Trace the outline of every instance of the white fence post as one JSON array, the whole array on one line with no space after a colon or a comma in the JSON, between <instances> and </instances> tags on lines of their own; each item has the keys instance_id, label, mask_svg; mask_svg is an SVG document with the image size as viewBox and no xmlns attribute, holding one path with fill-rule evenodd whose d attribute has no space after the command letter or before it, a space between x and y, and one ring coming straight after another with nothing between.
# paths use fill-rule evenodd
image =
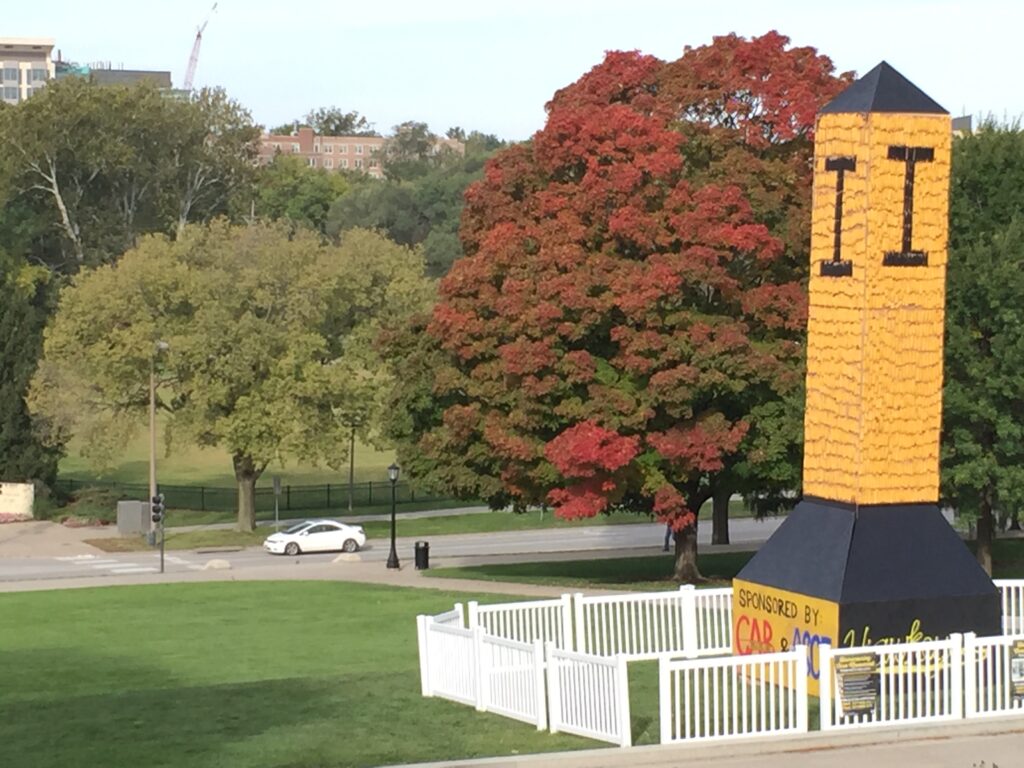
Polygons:
<instances>
[{"instance_id":1,"label":"white fence post","mask_svg":"<svg viewBox=\"0 0 1024 768\"><path fill-rule=\"evenodd\" d=\"M619 654L616 659L617 663L616 675L619 698L618 707L618 713L620 721L621 735L620 747L632 747L631 726L631 716L628 679L628 668L625 656Z\"/></svg>"},{"instance_id":2,"label":"white fence post","mask_svg":"<svg viewBox=\"0 0 1024 768\"><path fill-rule=\"evenodd\" d=\"M671 729L672 725L671 686L671 673L668 668L668 655L662 655L658 661L660 738L660 744L668 744L672 739Z\"/></svg>"},{"instance_id":3,"label":"white fence post","mask_svg":"<svg viewBox=\"0 0 1024 768\"><path fill-rule=\"evenodd\" d=\"M459 627L466 627L465 618L463 607L463 603L454 603L454 610L458 613L459 617Z\"/></svg>"},{"instance_id":4,"label":"white fence post","mask_svg":"<svg viewBox=\"0 0 1024 768\"><path fill-rule=\"evenodd\" d=\"M587 650L587 644L586 639L588 635L588 630L585 623L584 614L583 594L578 592L573 595L575 622L575 632L572 646L566 650L572 650L578 653L583 652Z\"/></svg>"},{"instance_id":5,"label":"white fence post","mask_svg":"<svg viewBox=\"0 0 1024 768\"><path fill-rule=\"evenodd\" d=\"M681 597L681 611L683 646L683 655L690 659L698 656L699 649L696 602L694 585L682 585L679 589Z\"/></svg>"},{"instance_id":6,"label":"white fence post","mask_svg":"<svg viewBox=\"0 0 1024 768\"><path fill-rule=\"evenodd\" d=\"M486 701L488 694L490 663L485 658L485 652L483 641L483 629L479 627L472 627L472 653L473 657L470 661L476 671L476 682L474 694L475 700L475 708L479 711L486 711Z\"/></svg>"},{"instance_id":7,"label":"white fence post","mask_svg":"<svg viewBox=\"0 0 1024 768\"><path fill-rule=\"evenodd\" d=\"M537 714L537 730L545 730L547 726L547 701L545 691L545 677L544 646L542 641L538 639L533 642L534 650L533 658L534 670L534 679Z\"/></svg>"},{"instance_id":8,"label":"white fence post","mask_svg":"<svg viewBox=\"0 0 1024 768\"><path fill-rule=\"evenodd\" d=\"M477 626L479 622L478 607L478 601L469 601L468 606L468 627L471 628Z\"/></svg>"},{"instance_id":9,"label":"white fence post","mask_svg":"<svg viewBox=\"0 0 1024 768\"><path fill-rule=\"evenodd\" d=\"M951 688L952 705L951 714L957 719L964 719L964 677L967 673L964 650L964 636L960 633L952 633L949 638L955 642L949 652L949 669Z\"/></svg>"},{"instance_id":10,"label":"white fence post","mask_svg":"<svg viewBox=\"0 0 1024 768\"><path fill-rule=\"evenodd\" d=\"M792 649L797 652L797 661L794 665L795 683L796 724L798 732L805 733L809 730L808 717L808 686L806 670L804 660L814 651L803 645L796 645Z\"/></svg>"},{"instance_id":11,"label":"white fence post","mask_svg":"<svg viewBox=\"0 0 1024 768\"><path fill-rule=\"evenodd\" d=\"M964 716L970 718L977 715L977 655L976 634L972 632L964 633L964 649L962 657L963 665L965 709Z\"/></svg>"},{"instance_id":12,"label":"white fence post","mask_svg":"<svg viewBox=\"0 0 1024 768\"><path fill-rule=\"evenodd\" d=\"M818 645L819 655L818 667L819 671L819 711L820 721L819 728L823 731L832 729L833 723L832 683L833 679L832 670L832 652L831 645L827 643L822 643Z\"/></svg>"},{"instance_id":13,"label":"white fence post","mask_svg":"<svg viewBox=\"0 0 1024 768\"><path fill-rule=\"evenodd\" d=\"M417 615L417 634L420 666L421 686L421 694L425 697L429 697L433 696L430 684L430 666L428 636L428 628L431 617L424 615Z\"/></svg>"},{"instance_id":14,"label":"white fence post","mask_svg":"<svg viewBox=\"0 0 1024 768\"><path fill-rule=\"evenodd\" d=\"M560 724L561 702L559 672L559 663L553 652L554 644L549 641L546 645L546 656L547 686L549 701L548 711L549 729L551 733L558 733Z\"/></svg>"},{"instance_id":15,"label":"white fence post","mask_svg":"<svg viewBox=\"0 0 1024 768\"><path fill-rule=\"evenodd\" d=\"M571 650L575 648L573 624L573 612L571 596L567 593L561 594L562 607L561 607L562 639L562 647L566 650Z\"/></svg>"}]
</instances>

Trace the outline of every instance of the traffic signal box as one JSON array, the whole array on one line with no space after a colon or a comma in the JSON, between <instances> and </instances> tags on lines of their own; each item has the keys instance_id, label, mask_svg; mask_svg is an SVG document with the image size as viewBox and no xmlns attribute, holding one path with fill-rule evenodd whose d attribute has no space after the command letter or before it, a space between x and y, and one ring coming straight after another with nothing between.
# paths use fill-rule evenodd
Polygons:
<instances>
[{"instance_id":1,"label":"traffic signal box","mask_svg":"<svg viewBox=\"0 0 1024 768\"><path fill-rule=\"evenodd\" d=\"M733 652L740 654L783 650L797 643L809 646L810 691L817 693L817 644L845 647L922 640L961 631L990 635L1000 632L999 593L938 509L939 463L951 125L949 114L884 61L821 110L816 125L809 298L803 501L733 581Z\"/></svg>"}]
</instances>

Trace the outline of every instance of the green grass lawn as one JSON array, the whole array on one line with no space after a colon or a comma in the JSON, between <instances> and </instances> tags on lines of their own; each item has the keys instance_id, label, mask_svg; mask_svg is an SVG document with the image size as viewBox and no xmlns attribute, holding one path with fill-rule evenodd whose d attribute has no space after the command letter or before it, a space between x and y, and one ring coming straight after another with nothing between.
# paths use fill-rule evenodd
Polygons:
<instances>
[{"instance_id":1,"label":"green grass lawn","mask_svg":"<svg viewBox=\"0 0 1024 768\"><path fill-rule=\"evenodd\" d=\"M423 573L431 577L552 585L578 589L597 588L648 591L676 589L679 585L672 580L673 560L669 553L657 556L501 564L470 566L455 568L433 568ZM699 554L698 560L701 571L709 580L709 586L726 586L753 555L753 552Z\"/></svg>"},{"instance_id":2,"label":"green grass lawn","mask_svg":"<svg viewBox=\"0 0 1024 768\"><path fill-rule=\"evenodd\" d=\"M483 565L454 568L434 568L424 572L426 576L563 586L578 589L596 588L619 589L642 591L678 588L671 578L673 562L669 554L659 556ZM753 555L753 552L713 553L699 553L699 567L711 586L727 585ZM1024 539L1001 539L994 543L994 578L1024 578Z\"/></svg>"},{"instance_id":3,"label":"green grass lawn","mask_svg":"<svg viewBox=\"0 0 1024 768\"><path fill-rule=\"evenodd\" d=\"M2 764L14 768L300 768L379 765L594 747L595 741L537 731L534 727L447 701L421 698L414 615L442 611L474 595L334 582L226 583L105 588L0 595L0 645L3 649L0 694Z\"/></svg>"}]
</instances>

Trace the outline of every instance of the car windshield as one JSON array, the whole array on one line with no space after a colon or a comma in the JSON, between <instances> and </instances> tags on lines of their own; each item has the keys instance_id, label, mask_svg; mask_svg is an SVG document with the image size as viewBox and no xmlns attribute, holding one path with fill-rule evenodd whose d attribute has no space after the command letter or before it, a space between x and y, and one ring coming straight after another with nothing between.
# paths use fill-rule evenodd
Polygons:
<instances>
[{"instance_id":1,"label":"car windshield","mask_svg":"<svg viewBox=\"0 0 1024 768\"><path fill-rule=\"evenodd\" d=\"M289 534L294 534L299 532L308 527L311 524L307 522L303 522L294 525L284 530L284 533Z\"/></svg>"}]
</instances>

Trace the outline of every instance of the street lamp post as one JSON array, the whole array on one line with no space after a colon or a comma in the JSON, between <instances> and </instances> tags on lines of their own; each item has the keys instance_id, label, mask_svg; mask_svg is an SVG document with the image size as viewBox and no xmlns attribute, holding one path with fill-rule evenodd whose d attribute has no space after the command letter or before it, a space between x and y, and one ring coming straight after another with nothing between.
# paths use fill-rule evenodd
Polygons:
<instances>
[{"instance_id":1,"label":"street lamp post","mask_svg":"<svg viewBox=\"0 0 1024 768\"><path fill-rule=\"evenodd\" d=\"M389 556L387 562L387 568L392 569L399 569L400 565L396 549L396 487L400 472L400 468L396 463L392 463L387 469L388 475L391 485L391 544Z\"/></svg>"}]
</instances>

